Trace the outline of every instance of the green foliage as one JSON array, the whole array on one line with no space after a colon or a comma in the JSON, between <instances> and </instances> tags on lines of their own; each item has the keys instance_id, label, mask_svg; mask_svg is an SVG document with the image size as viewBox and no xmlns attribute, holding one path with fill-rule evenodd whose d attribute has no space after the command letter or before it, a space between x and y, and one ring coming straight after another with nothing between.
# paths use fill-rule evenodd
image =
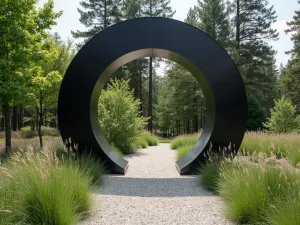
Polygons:
<instances>
[{"instance_id":1,"label":"green foliage","mask_svg":"<svg viewBox=\"0 0 300 225\"><path fill-rule=\"evenodd\" d=\"M107 89L102 91L99 100L99 122L102 130L105 136L111 145L116 147L124 154L133 153L136 149L135 143L142 132L146 124L147 118L141 117L139 110L140 101L134 99L133 92L129 90L129 81L114 79L116 80L111 80L111 84L109 84Z\"/></svg>"},{"instance_id":2,"label":"green foliage","mask_svg":"<svg viewBox=\"0 0 300 225\"><path fill-rule=\"evenodd\" d=\"M241 223L250 224L290 224L288 223L280 223L282 220L286 222L292 218L299 219L298 212L298 205L294 205L284 209L283 203L288 199L299 199L300 178L298 173L294 169L286 168L285 169L272 166L262 166L242 164L236 164L221 169L219 185L219 192L225 201L226 209L226 213L234 220ZM273 217L277 212L278 216ZM290 205L293 201L289 201ZM278 211L282 209L282 213Z\"/></svg>"},{"instance_id":3,"label":"green foliage","mask_svg":"<svg viewBox=\"0 0 300 225\"><path fill-rule=\"evenodd\" d=\"M277 134L261 132L248 132L245 136L241 145L240 148L243 154L250 156L250 155L254 155L262 153L267 157L271 157L275 155L278 158L287 157L294 167L300 160L300 138L298 134Z\"/></svg>"},{"instance_id":4,"label":"green foliage","mask_svg":"<svg viewBox=\"0 0 300 225\"><path fill-rule=\"evenodd\" d=\"M292 105L291 101L290 100L285 98L286 97L283 97L279 100L275 101L275 106L271 111L271 116L272 117L268 118L268 122L264 124L266 128L267 128L271 131L276 132L281 132L286 133L294 131L299 129L300 127L300 117L296 115L296 107Z\"/></svg>"},{"instance_id":5,"label":"green foliage","mask_svg":"<svg viewBox=\"0 0 300 225\"><path fill-rule=\"evenodd\" d=\"M159 141L158 137L152 134L147 132L143 132L141 136L138 138L137 143L138 146L143 148L147 148L149 146L157 146L159 142Z\"/></svg>"},{"instance_id":6,"label":"green foliage","mask_svg":"<svg viewBox=\"0 0 300 225\"><path fill-rule=\"evenodd\" d=\"M199 28L208 34L213 38L226 49L229 49L229 47L232 47L232 36L230 28L229 15L229 10L226 6L224 0L201 0L203 1L198 0L198 5L191 8L185 21L190 24L194 26Z\"/></svg>"},{"instance_id":7,"label":"green foliage","mask_svg":"<svg viewBox=\"0 0 300 225\"><path fill-rule=\"evenodd\" d=\"M178 160L182 158L189 153L194 146L194 144L186 144L188 143L187 141L185 145L183 145L177 149L177 160ZM171 145L172 147L172 144Z\"/></svg>"},{"instance_id":8,"label":"green foliage","mask_svg":"<svg viewBox=\"0 0 300 225\"><path fill-rule=\"evenodd\" d=\"M0 40L1 44L0 49L0 82L5 83L0 90L0 100L2 103L13 104L23 102L28 92L27 90L31 83L34 75L25 71L44 54L38 50L42 40L46 35L45 31L57 23L55 21L63 12L54 13L54 1L52 0L47 1L42 8L36 8L36 0L22 0L18 1L10 0L8 1L0 1L0 26L1 27Z\"/></svg>"},{"instance_id":9,"label":"green foliage","mask_svg":"<svg viewBox=\"0 0 300 225\"><path fill-rule=\"evenodd\" d=\"M250 131L254 131L261 130L263 127L263 123L267 122L266 121L266 114L263 108L253 95L248 95L247 99L248 105L248 113L247 130Z\"/></svg>"},{"instance_id":10,"label":"green foliage","mask_svg":"<svg viewBox=\"0 0 300 225\"><path fill-rule=\"evenodd\" d=\"M171 141L171 148L174 149L179 149L181 147L188 145L195 145L197 141L198 140L200 135L198 134L194 135L185 135L177 137Z\"/></svg>"},{"instance_id":11,"label":"green foliage","mask_svg":"<svg viewBox=\"0 0 300 225\"><path fill-rule=\"evenodd\" d=\"M169 130L174 130L176 134L180 134L184 132L189 133L194 133L198 132L200 126L198 126L204 113L204 103L204 97L200 85L190 72L181 66L177 65L173 65L162 80L162 84L158 92L158 102L155 106L155 123L160 130L165 132Z\"/></svg>"},{"instance_id":12,"label":"green foliage","mask_svg":"<svg viewBox=\"0 0 300 225\"><path fill-rule=\"evenodd\" d=\"M142 16L147 17L161 17L172 18L175 13L175 11L173 11L170 5L171 0L142 0L141 3Z\"/></svg>"},{"instance_id":13,"label":"green foliage","mask_svg":"<svg viewBox=\"0 0 300 225\"><path fill-rule=\"evenodd\" d=\"M268 42L271 40L277 40L278 32L271 27L276 21L277 16L273 6L271 6L267 0L233 0L231 6L234 18L233 20L235 33L235 50L231 55L234 59L241 73L248 93L252 94L260 103L264 107L266 112L273 106L272 101L276 96L276 85L278 72L276 66L276 61L274 57L276 53Z\"/></svg>"},{"instance_id":14,"label":"green foliage","mask_svg":"<svg viewBox=\"0 0 300 225\"><path fill-rule=\"evenodd\" d=\"M121 19L121 0L84 0L80 2L81 8L77 8L80 15L79 21L88 29L84 31L72 31L73 38L84 38L84 42L80 46L82 45L99 32L112 25L120 21Z\"/></svg>"},{"instance_id":15,"label":"green foliage","mask_svg":"<svg viewBox=\"0 0 300 225\"><path fill-rule=\"evenodd\" d=\"M100 176L103 167L95 161L93 157L87 155L75 160L71 157L66 157L59 160L55 155L53 150L44 149L44 151L37 153L31 150L23 153L18 153L9 158L0 169L0 215L0 224L41 224L64 225L69 225L73 224L91 210L91 200L90 193L93 185Z\"/></svg>"}]
</instances>

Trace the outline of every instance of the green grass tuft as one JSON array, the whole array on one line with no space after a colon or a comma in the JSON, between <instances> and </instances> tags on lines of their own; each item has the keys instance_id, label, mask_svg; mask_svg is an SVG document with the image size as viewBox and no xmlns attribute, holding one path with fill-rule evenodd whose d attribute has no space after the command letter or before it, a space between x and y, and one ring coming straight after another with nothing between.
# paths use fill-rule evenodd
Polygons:
<instances>
[{"instance_id":1,"label":"green grass tuft","mask_svg":"<svg viewBox=\"0 0 300 225\"><path fill-rule=\"evenodd\" d=\"M36 152L32 150L17 153L12 155L0 168L0 224L38 224L61 225L70 225L76 223L77 220L85 216L91 210L92 202L90 194L94 184L99 180L104 169L99 162L89 155L81 156L77 160L62 153L60 158L56 157L56 152L45 149L43 152Z\"/></svg>"},{"instance_id":2,"label":"green grass tuft","mask_svg":"<svg viewBox=\"0 0 300 225\"><path fill-rule=\"evenodd\" d=\"M181 159L182 158L187 154L188 154L193 147L195 145L186 145L182 147L177 150L177 160Z\"/></svg>"},{"instance_id":3,"label":"green grass tuft","mask_svg":"<svg viewBox=\"0 0 300 225\"><path fill-rule=\"evenodd\" d=\"M181 147L188 145L195 145L197 141L198 140L200 135L198 134L194 135L186 135L177 137L171 141L171 148L174 149L179 149Z\"/></svg>"}]
</instances>

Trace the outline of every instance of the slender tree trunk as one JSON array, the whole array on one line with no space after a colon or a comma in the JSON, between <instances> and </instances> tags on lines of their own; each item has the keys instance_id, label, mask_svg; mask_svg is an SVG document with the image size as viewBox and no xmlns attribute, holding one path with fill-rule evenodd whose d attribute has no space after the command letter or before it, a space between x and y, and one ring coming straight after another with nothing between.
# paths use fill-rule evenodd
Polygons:
<instances>
[{"instance_id":1,"label":"slender tree trunk","mask_svg":"<svg viewBox=\"0 0 300 225\"><path fill-rule=\"evenodd\" d=\"M43 123L46 128L47 126L47 118L46 107L44 110L44 118Z\"/></svg>"},{"instance_id":2,"label":"slender tree trunk","mask_svg":"<svg viewBox=\"0 0 300 225\"><path fill-rule=\"evenodd\" d=\"M240 44L240 0L236 0L236 8L237 6L236 11L236 50L239 50Z\"/></svg>"},{"instance_id":3,"label":"slender tree trunk","mask_svg":"<svg viewBox=\"0 0 300 225\"><path fill-rule=\"evenodd\" d=\"M5 149L6 153L9 153L11 150L11 120L10 109L11 107L7 104L6 103L3 107L4 116L5 120Z\"/></svg>"},{"instance_id":4,"label":"slender tree trunk","mask_svg":"<svg viewBox=\"0 0 300 225\"><path fill-rule=\"evenodd\" d=\"M41 98L40 99L39 108L37 108L38 114L37 113L38 119L38 132L40 144L40 147L43 148L42 129L41 131L43 119L43 106Z\"/></svg>"},{"instance_id":5,"label":"slender tree trunk","mask_svg":"<svg viewBox=\"0 0 300 225\"><path fill-rule=\"evenodd\" d=\"M152 95L153 97L152 88L153 84L152 83L152 71L153 73L152 68L153 70L152 63L153 59L154 58L150 57L149 70L149 98L148 107L149 105L148 110L148 117L150 117L148 124L148 129L151 133L153 130L153 126L152 109Z\"/></svg>"},{"instance_id":6,"label":"slender tree trunk","mask_svg":"<svg viewBox=\"0 0 300 225\"><path fill-rule=\"evenodd\" d=\"M17 126L19 131L20 130L21 130L22 127L21 120L23 121L23 118L21 118L22 112L22 105L19 106L18 117L18 122L17 120L18 124Z\"/></svg>"},{"instance_id":7,"label":"slender tree trunk","mask_svg":"<svg viewBox=\"0 0 300 225\"><path fill-rule=\"evenodd\" d=\"M18 117L18 110L17 106L13 106L13 114L12 123L12 127L13 131L17 131Z\"/></svg>"},{"instance_id":8,"label":"slender tree trunk","mask_svg":"<svg viewBox=\"0 0 300 225\"><path fill-rule=\"evenodd\" d=\"M1 122L0 129L2 131L4 131L5 127L4 111L3 106L2 105L1 112L1 113L3 117L1 117L1 121L0 122Z\"/></svg>"},{"instance_id":9,"label":"slender tree trunk","mask_svg":"<svg viewBox=\"0 0 300 225\"><path fill-rule=\"evenodd\" d=\"M139 96L141 104L140 105L140 111L143 112L142 97L142 72L140 68L139 79L139 85L138 83L139 87Z\"/></svg>"},{"instance_id":10,"label":"slender tree trunk","mask_svg":"<svg viewBox=\"0 0 300 225\"><path fill-rule=\"evenodd\" d=\"M104 28L105 30L108 26L107 17L107 0L105 0L104 3Z\"/></svg>"}]
</instances>

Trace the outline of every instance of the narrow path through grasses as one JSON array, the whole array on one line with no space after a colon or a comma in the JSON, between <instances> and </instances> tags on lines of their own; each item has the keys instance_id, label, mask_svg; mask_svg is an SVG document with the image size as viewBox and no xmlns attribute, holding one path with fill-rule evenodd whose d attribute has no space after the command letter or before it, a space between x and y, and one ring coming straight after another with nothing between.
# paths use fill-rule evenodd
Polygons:
<instances>
[{"instance_id":1,"label":"narrow path through grasses","mask_svg":"<svg viewBox=\"0 0 300 225\"><path fill-rule=\"evenodd\" d=\"M205 225L216 224L220 225L233 223L224 217L223 210L223 204L220 198L207 191L200 187L195 176L180 176L175 167L176 151L170 150L170 144L160 144L159 146L151 147L141 150L134 154L124 157L129 160L129 168L126 176L106 175L102 186L94 191L93 196L95 203L95 210L90 217L79 223L82 225L87 224L91 225L96 224L126 224L130 225L139 224L145 224L149 225L154 224L201 224Z\"/></svg>"}]
</instances>

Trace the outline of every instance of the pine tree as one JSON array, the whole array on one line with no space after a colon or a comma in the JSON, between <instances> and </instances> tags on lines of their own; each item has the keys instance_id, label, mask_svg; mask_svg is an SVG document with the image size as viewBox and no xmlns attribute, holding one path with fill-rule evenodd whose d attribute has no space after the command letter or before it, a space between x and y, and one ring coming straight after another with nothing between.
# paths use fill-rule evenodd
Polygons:
<instances>
[{"instance_id":1,"label":"pine tree","mask_svg":"<svg viewBox=\"0 0 300 225\"><path fill-rule=\"evenodd\" d=\"M147 17L161 17L172 18L175 13L170 6L170 0L143 0L142 3L142 8L141 13L142 11L142 16ZM149 98L148 105L149 103L148 112L148 117L150 117L148 124L148 129L151 133L153 130L153 118L152 113L153 109L152 104L153 90L153 86L152 82L153 78L153 59L154 58L150 57L149 64Z\"/></svg>"},{"instance_id":2,"label":"pine tree","mask_svg":"<svg viewBox=\"0 0 300 225\"><path fill-rule=\"evenodd\" d=\"M266 41L273 40L277 40L278 34L276 30L272 29L271 25L276 21L277 16L273 6L269 6L268 0L234 0L232 7L235 13L234 19L235 23L236 37L235 39L236 45L235 45L237 56L235 60L242 74L247 91L254 95L263 106L265 107L266 111L270 111L268 107L261 102L270 102L270 99L265 99L269 91L275 88L276 80L276 69L274 57L276 52L272 48Z\"/></svg>"},{"instance_id":3,"label":"pine tree","mask_svg":"<svg viewBox=\"0 0 300 225\"><path fill-rule=\"evenodd\" d=\"M80 2L80 6L84 9L77 8L80 15L80 22L89 30L83 31L72 31L73 38L83 38L84 42L81 45L88 41L91 38L99 32L112 25L121 21L121 4L120 0L85 0Z\"/></svg>"},{"instance_id":4,"label":"pine tree","mask_svg":"<svg viewBox=\"0 0 300 225\"><path fill-rule=\"evenodd\" d=\"M292 40L294 45L293 49L286 53L291 54L292 54L292 58L298 57L300 54L300 10L296 10L295 13L294 17L293 15L293 20L289 22L287 22L287 24L289 28L286 30L284 31L287 33L291 33L292 36L291 39ZM297 2L300 4L300 1Z\"/></svg>"},{"instance_id":5,"label":"pine tree","mask_svg":"<svg viewBox=\"0 0 300 225\"><path fill-rule=\"evenodd\" d=\"M283 70L280 81L283 94L284 94L291 100L294 105L296 105L298 110L300 109L300 53L300 10L296 10L298 11L295 11L295 15L293 16L293 20L289 22L287 22L288 27L290 27L284 32L289 33L292 35L291 40L292 40L294 45L292 50L288 51L287 54L291 54L291 58L288 63L287 67ZM300 4L300 1L297 2ZM300 110L298 113L300 114Z\"/></svg>"},{"instance_id":6,"label":"pine tree","mask_svg":"<svg viewBox=\"0 0 300 225\"><path fill-rule=\"evenodd\" d=\"M232 43L231 38L230 26L229 17L229 8L226 7L224 0L198 0L198 5L190 9L186 22L199 28L210 35L213 38L219 42L224 48L228 49Z\"/></svg>"}]
</instances>

